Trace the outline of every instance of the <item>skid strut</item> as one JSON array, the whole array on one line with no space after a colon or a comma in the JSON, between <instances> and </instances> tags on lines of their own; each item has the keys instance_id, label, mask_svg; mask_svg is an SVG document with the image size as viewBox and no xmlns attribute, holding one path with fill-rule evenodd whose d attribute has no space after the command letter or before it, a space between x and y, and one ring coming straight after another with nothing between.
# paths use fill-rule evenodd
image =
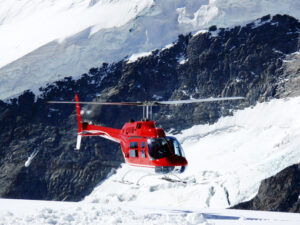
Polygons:
<instances>
[{"instance_id":1,"label":"skid strut","mask_svg":"<svg viewBox=\"0 0 300 225\"><path fill-rule=\"evenodd\" d=\"M161 179L172 183L178 183L187 184L187 182L183 180L175 174L174 173L170 173L170 174L165 175L159 179ZM124 178L131 172L135 170L128 170L122 177L120 181L114 181L119 182L125 184L134 184L134 182L129 181ZM136 185L140 185L140 181L147 177L154 176L161 176L162 174L149 173L140 177L135 184ZM175 179L170 177L170 176L174 176L175 178Z\"/></svg>"}]
</instances>

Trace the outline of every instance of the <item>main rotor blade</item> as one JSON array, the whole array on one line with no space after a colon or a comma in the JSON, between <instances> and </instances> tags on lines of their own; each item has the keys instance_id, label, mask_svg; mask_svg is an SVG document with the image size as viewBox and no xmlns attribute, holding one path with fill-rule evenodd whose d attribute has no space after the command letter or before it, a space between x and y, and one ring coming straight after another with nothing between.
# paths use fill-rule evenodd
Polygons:
<instances>
[{"instance_id":1,"label":"main rotor blade","mask_svg":"<svg viewBox=\"0 0 300 225\"><path fill-rule=\"evenodd\" d=\"M86 102L78 101L80 102L70 101L49 101L46 103L63 104L77 104L75 103L83 104L100 105L132 105L139 106L143 105L143 102Z\"/></svg>"},{"instance_id":2,"label":"main rotor blade","mask_svg":"<svg viewBox=\"0 0 300 225\"><path fill-rule=\"evenodd\" d=\"M186 104L193 103L212 102L218 101L233 100L240 100L245 98L243 97L223 97L219 98L215 98L195 99L181 100L161 101L155 101L135 102L86 102L80 101L77 103L82 104L101 105L119 105L138 106L149 106L168 105ZM78 102L72 101L48 101L48 103L61 104L75 104Z\"/></svg>"},{"instance_id":3,"label":"main rotor blade","mask_svg":"<svg viewBox=\"0 0 300 225\"><path fill-rule=\"evenodd\" d=\"M162 101L154 102L157 103L159 105L169 105L186 104L193 103L210 102L220 101L233 100L239 100L246 99L243 97L222 97L218 98L214 98L196 99L180 100Z\"/></svg>"}]
</instances>

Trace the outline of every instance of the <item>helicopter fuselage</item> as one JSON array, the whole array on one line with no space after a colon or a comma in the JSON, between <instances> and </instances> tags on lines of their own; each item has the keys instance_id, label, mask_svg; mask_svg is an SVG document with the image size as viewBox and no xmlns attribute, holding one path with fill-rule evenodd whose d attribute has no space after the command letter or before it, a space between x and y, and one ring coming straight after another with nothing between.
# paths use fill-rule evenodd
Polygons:
<instances>
[{"instance_id":1,"label":"helicopter fuselage","mask_svg":"<svg viewBox=\"0 0 300 225\"><path fill-rule=\"evenodd\" d=\"M166 136L164 130L161 128L157 128L154 121L138 121L134 122L129 122L124 125L122 129L117 129L82 123L82 127L79 131L78 135L85 136L101 136L116 142L120 143L125 161L132 166L138 167L153 168L156 173L167 173L174 172L181 173L186 169L187 163L182 147L176 138Z\"/></svg>"}]
</instances>

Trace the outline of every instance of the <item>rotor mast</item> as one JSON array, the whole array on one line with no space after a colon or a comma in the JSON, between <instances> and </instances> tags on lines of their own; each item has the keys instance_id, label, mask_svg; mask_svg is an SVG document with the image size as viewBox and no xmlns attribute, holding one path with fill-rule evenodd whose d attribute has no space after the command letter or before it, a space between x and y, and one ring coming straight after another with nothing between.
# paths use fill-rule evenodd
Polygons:
<instances>
[{"instance_id":1,"label":"rotor mast","mask_svg":"<svg viewBox=\"0 0 300 225\"><path fill-rule=\"evenodd\" d=\"M153 112L152 108L153 104L152 102L146 102L142 104L143 108L143 119L150 120L152 120L153 115L152 111Z\"/></svg>"}]
</instances>

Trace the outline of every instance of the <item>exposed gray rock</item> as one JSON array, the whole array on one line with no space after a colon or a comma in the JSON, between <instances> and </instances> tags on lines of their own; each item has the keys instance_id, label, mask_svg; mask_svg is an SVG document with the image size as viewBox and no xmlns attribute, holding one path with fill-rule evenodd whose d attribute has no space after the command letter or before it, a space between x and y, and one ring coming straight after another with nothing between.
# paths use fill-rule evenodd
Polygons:
<instances>
[{"instance_id":1,"label":"exposed gray rock","mask_svg":"<svg viewBox=\"0 0 300 225\"><path fill-rule=\"evenodd\" d=\"M300 164L296 164L291 166L287 168L275 175L262 181L257 195L251 200L237 205L232 208L238 209L257 210L273 211L290 212L300 212L300 202L299 198L300 192Z\"/></svg>"}]
</instances>

